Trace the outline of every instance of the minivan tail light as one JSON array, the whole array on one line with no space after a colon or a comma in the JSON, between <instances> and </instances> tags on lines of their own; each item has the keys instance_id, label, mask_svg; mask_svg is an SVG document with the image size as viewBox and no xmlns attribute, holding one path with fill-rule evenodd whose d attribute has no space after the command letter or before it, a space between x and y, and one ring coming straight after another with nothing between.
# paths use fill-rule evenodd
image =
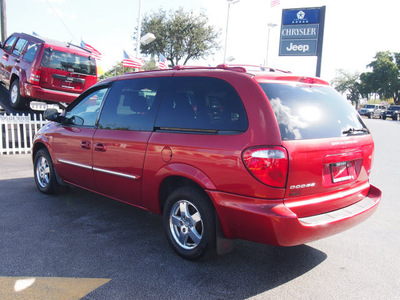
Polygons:
<instances>
[{"instance_id":1,"label":"minivan tail light","mask_svg":"<svg viewBox=\"0 0 400 300\"><path fill-rule=\"evenodd\" d=\"M275 146L273 147L250 148L244 151L242 156L245 164L249 172L257 179L263 183L270 186L274 187L281 188L285 187L287 178L288 168L288 157L286 149L282 147Z\"/></svg>"},{"instance_id":2,"label":"minivan tail light","mask_svg":"<svg viewBox=\"0 0 400 300\"><path fill-rule=\"evenodd\" d=\"M41 74L41 70L32 68L31 71L30 79L30 83L34 85L39 85L40 81Z\"/></svg>"}]
</instances>

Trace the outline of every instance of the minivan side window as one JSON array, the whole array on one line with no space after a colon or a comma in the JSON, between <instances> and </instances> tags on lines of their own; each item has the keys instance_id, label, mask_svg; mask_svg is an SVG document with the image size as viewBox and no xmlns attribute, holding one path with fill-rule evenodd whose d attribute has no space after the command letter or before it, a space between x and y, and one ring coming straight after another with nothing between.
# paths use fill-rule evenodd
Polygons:
<instances>
[{"instance_id":1,"label":"minivan side window","mask_svg":"<svg viewBox=\"0 0 400 300\"><path fill-rule=\"evenodd\" d=\"M38 45L36 43L32 42L30 42L27 47L27 49L23 57L23 60L27 61L32 63L35 57L36 53L38 49Z\"/></svg>"},{"instance_id":2,"label":"minivan side window","mask_svg":"<svg viewBox=\"0 0 400 300\"><path fill-rule=\"evenodd\" d=\"M198 133L209 133L232 134L246 131L248 126L248 121L244 106L239 96L236 91L230 84L223 80L209 77L174 77L170 86L162 100L155 125L157 130L190 131Z\"/></svg>"},{"instance_id":3,"label":"minivan side window","mask_svg":"<svg viewBox=\"0 0 400 300\"><path fill-rule=\"evenodd\" d=\"M22 38L19 38L13 50L13 54L17 56L19 56L22 52L24 48L28 41Z\"/></svg>"},{"instance_id":4,"label":"minivan side window","mask_svg":"<svg viewBox=\"0 0 400 300\"><path fill-rule=\"evenodd\" d=\"M95 126L100 109L108 88L101 88L89 94L85 97L78 103L71 108L69 107L66 112L65 116L67 119L67 125L69 124L74 125L91 127Z\"/></svg>"},{"instance_id":5,"label":"minivan side window","mask_svg":"<svg viewBox=\"0 0 400 300\"><path fill-rule=\"evenodd\" d=\"M99 129L126 130L152 131L154 127L154 121L159 101L158 100L164 87L170 79L169 77L163 77L159 78L142 78L117 81L113 84L104 106L99 122Z\"/></svg>"}]
</instances>

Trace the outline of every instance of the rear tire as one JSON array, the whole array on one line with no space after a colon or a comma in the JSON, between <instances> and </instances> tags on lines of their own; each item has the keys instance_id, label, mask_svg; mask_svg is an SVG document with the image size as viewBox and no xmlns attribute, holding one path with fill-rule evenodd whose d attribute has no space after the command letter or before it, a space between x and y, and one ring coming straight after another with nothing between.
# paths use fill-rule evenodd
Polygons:
<instances>
[{"instance_id":1,"label":"rear tire","mask_svg":"<svg viewBox=\"0 0 400 300\"><path fill-rule=\"evenodd\" d=\"M50 155L46 149L41 149L36 153L34 161L34 177L37 187L42 193L49 194L54 194L60 190L61 185L57 181L55 171Z\"/></svg>"},{"instance_id":2,"label":"rear tire","mask_svg":"<svg viewBox=\"0 0 400 300\"><path fill-rule=\"evenodd\" d=\"M191 260L195 260L215 255L216 251L216 225L215 210L210 200L204 192L194 187L186 186L178 189L171 193L166 201L163 214L163 225L168 241L176 253L186 259Z\"/></svg>"},{"instance_id":3,"label":"rear tire","mask_svg":"<svg viewBox=\"0 0 400 300\"><path fill-rule=\"evenodd\" d=\"M392 119L396 121L400 118L399 117L398 115L393 115Z\"/></svg>"},{"instance_id":4,"label":"rear tire","mask_svg":"<svg viewBox=\"0 0 400 300\"><path fill-rule=\"evenodd\" d=\"M10 87L10 104L14 109L18 109L23 107L26 103L26 99L22 97L20 93L19 80L17 79L15 79L12 83Z\"/></svg>"}]
</instances>

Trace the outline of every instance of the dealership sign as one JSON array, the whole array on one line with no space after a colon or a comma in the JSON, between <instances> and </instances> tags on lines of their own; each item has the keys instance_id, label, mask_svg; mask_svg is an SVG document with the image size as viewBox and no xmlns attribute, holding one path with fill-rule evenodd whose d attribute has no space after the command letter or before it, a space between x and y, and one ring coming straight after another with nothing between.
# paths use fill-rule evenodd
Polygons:
<instances>
[{"instance_id":1,"label":"dealership sign","mask_svg":"<svg viewBox=\"0 0 400 300\"><path fill-rule=\"evenodd\" d=\"M281 56L317 56L320 51L322 51L322 45L324 13L321 13L321 8L304 8L302 9L284 9L282 12L282 19L279 54Z\"/></svg>"}]
</instances>

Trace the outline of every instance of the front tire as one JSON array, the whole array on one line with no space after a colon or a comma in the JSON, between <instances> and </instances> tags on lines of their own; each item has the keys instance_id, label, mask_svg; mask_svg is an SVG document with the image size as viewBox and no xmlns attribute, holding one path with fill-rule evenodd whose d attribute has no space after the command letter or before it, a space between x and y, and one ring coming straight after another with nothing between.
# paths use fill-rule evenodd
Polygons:
<instances>
[{"instance_id":1,"label":"front tire","mask_svg":"<svg viewBox=\"0 0 400 300\"><path fill-rule=\"evenodd\" d=\"M26 100L22 97L20 93L19 80L17 79L15 79L12 83L10 87L10 104L14 109L18 109L23 107L26 103Z\"/></svg>"},{"instance_id":2,"label":"front tire","mask_svg":"<svg viewBox=\"0 0 400 300\"><path fill-rule=\"evenodd\" d=\"M216 223L215 210L210 200L206 194L198 188L187 186L176 190L170 195L166 201L163 214L163 225L168 241L176 253L188 260L194 260L211 256L216 253Z\"/></svg>"},{"instance_id":3,"label":"front tire","mask_svg":"<svg viewBox=\"0 0 400 300\"><path fill-rule=\"evenodd\" d=\"M46 149L41 149L36 153L34 161L34 176L37 187L42 193L49 194L54 194L59 190L60 186L57 180L54 167L50 155Z\"/></svg>"}]
</instances>

